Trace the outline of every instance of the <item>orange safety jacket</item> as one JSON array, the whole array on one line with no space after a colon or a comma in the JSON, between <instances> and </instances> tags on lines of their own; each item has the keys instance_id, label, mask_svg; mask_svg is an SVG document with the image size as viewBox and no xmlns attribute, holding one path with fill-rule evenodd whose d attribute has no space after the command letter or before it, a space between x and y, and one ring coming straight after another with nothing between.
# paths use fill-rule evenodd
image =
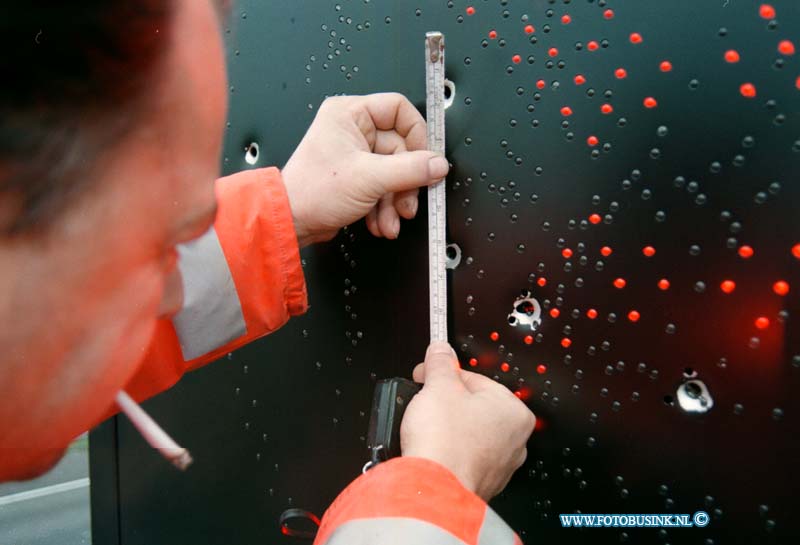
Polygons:
<instances>
[{"instance_id":1,"label":"orange safety jacket","mask_svg":"<svg viewBox=\"0 0 800 545\"><path fill-rule=\"evenodd\" d=\"M160 321L149 349L137 373L124 389L139 402L174 385L186 371L197 368L279 328L291 318L307 311L307 292L288 198L278 168L268 168L243 172L217 180L218 215L213 228L199 239L179 248L179 263L184 289L184 307L173 319ZM315 543L321 545L404 543L447 545L507 545L522 544L517 536L483 500L465 488L451 472L435 462L419 458L399 458L381 464L355 480L336 499L323 518Z\"/></svg>"}]
</instances>

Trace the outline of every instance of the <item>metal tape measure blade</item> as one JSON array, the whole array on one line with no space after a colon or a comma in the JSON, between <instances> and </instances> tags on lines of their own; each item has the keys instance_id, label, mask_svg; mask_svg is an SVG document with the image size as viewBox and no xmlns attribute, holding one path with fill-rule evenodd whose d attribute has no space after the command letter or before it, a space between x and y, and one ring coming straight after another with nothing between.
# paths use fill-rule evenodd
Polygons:
<instances>
[{"instance_id":1,"label":"metal tape measure blade","mask_svg":"<svg viewBox=\"0 0 800 545\"><path fill-rule=\"evenodd\" d=\"M431 341L437 340L448 341L447 326L446 244L446 215L445 180L428 187L428 220L430 319ZM445 56L444 35L439 32L428 32L426 36L426 97L428 149L444 156L445 148Z\"/></svg>"}]
</instances>

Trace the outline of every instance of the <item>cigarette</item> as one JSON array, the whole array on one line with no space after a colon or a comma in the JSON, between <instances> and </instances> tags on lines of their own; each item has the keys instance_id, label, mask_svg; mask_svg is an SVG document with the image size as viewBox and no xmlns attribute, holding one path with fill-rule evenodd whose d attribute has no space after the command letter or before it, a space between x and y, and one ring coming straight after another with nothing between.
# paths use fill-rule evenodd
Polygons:
<instances>
[{"instance_id":1,"label":"cigarette","mask_svg":"<svg viewBox=\"0 0 800 545\"><path fill-rule=\"evenodd\" d=\"M117 393L116 402L119 407L126 415L149 444L180 470L184 471L193 461L188 450L178 445L143 409L124 391Z\"/></svg>"}]
</instances>

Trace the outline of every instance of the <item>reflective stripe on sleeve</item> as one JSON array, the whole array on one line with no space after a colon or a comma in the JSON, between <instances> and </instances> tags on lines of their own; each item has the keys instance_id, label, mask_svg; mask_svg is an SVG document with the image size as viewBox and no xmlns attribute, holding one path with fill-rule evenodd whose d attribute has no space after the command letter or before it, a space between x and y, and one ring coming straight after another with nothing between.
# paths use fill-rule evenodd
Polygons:
<instances>
[{"instance_id":1,"label":"reflective stripe on sleeve","mask_svg":"<svg viewBox=\"0 0 800 545\"><path fill-rule=\"evenodd\" d=\"M478 538L478 545L512 545L516 543L515 538L515 533L491 508L487 507L483 523Z\"/></svg>"},{"instance_id":2,"label":"reflective stripe on sleeve","mask_svg":"<svg viewBox=\"0 0 800 545\"><path fill-rule=\"evenodd\" d=\"M383 518L355 519L343 524L336 529L331 536L323 545L406 545L410 544L419 545L467 545L463 541L433 524L412 518L387 517Z\"/></svg>"},{"instance_id":3,"label":"reflective stripe on sleeve","mask_svg":"<svg viewBox=\"0 0 800 545\"><path fill-rule=\"evenodd\" d=\"M192 242L178 246L179 257L179 269L182 277L183 293L183 308L172 320L179 339L184 360L189 361L208 353L245 334L247 329L238 295L226 260L214 227L205 234Z\"/></svg>"}]
</instances>

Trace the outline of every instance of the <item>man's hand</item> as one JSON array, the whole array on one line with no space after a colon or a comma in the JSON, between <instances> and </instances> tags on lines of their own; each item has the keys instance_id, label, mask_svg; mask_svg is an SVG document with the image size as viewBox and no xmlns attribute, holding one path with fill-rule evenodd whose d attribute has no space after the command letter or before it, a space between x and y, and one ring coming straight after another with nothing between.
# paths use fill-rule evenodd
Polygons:
<instances>
[{"instance_id":1,"label":"man's hand","mask_svg":"<svg viewBox=\"0 0 800 545\"><path fill-rule=\"evenodd\" d=\"M325 100L310 128L282 172L288 194L300 246L333 238L340 228L366 216L368 228L373 235L396 239L400 229L400 217L410 219L415 216L418 206L418 188L437 182L447 175L449 166L445 158L426 150L426 122L413 105L401 94L388 93L363 96L332 97Z\"/></svg>"},{"instance_id":2,"label":"man's hand","mask_svg":"<svg viewBox=\"0 0 800 545\"><path fill-rule=\"evenodd\" d=\"M411 401L405 413L401 427L401 443L402 455L426 458L436 461L451 470L465 486L487 501L497 494L506 486L512 475L523 463L527 455L526 443L533 430L536 419L532 412L505 387L485 376L461 370L452 348L446 342L434 342L428 349L425 362L414 369L414 381L425 383L423 389Z\"/></svg>"}]
</instances>

